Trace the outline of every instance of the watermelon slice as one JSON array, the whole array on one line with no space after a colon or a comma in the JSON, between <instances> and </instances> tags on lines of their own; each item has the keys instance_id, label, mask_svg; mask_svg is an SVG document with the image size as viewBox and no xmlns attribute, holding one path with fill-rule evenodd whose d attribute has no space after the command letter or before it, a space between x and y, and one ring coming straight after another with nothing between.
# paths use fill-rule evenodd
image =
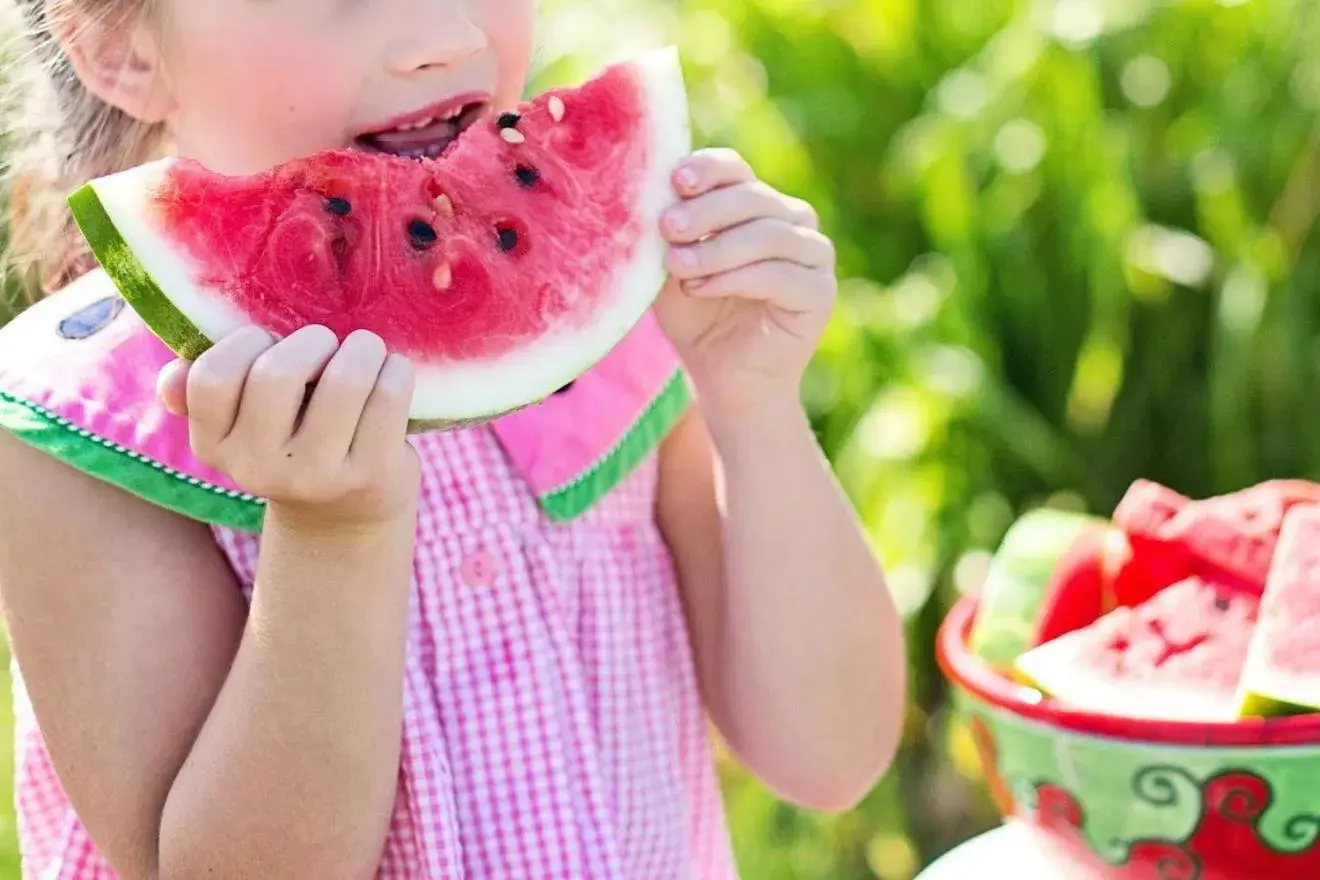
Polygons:
<instances>
[{"instance_id":1,"label":"watermelon slice","mask_svg":"<svg viewBox=\"0 0 1320 880\"><path fill-rule=\"evenodd\" d=\"M1193 501L1148 481L1137 481L1114 513L1114 522L1128 532L1133 549L1133 561L1116 587L1120 604L1137 604L1162 587L1191 574L1201 574L1259 597L1263 592L1284 516L1296 505L1320 503L1320 484L1299 480L1269 480L1231 494Z\"/></svg>"},{"instance_id":2,"label":"watermelon slice","mask_svg":"<svg viewBox=\"0 0 1320 880\"><path fill-rule=\"evenodd\" d=\"M1285 515L1261 604L1260 617L1251 645L1241 685L1240 713L1243 717L1306 713L1320 710L1320 631L1317 627L1317 617L1320 613L1320 505L1296 506Z\"/></svg>"},{"instance_id":3,"label":"watermelon slice","mask_svg":"<svg viewBox=\"0 0 1320 880\"><path fill-rule=\"evenodd\" d=\"M317 322L344 336L359 328L374 331L418 368L412 415L417 428L485 420L544 398L574 380L610 351L643 318L664 282L664 244L659 233L659 217L675 198L669 176L690 149L687 101L677 54L671 47L608 67L581 87L551 90L509 112L477 119L435 159L339 149L301 158L251 176L225 177L186 159L163 159L87 183L69 197L75 219L102 266L145 323L179 355L194 359L214 341L244 324L257 324L280 336Z\"/></svg>"},{"instance_id":4,"label":"watermelon slice","mask_svg":"<svg viewBox=\"0 0 1320 880\"><path fill-rule=\"evenodd\" d=\"M1194 502L1174 516L1159 532L1165 540L1182 544L1192 555L1199 570L1210 571L1232 580L1242 588L1258 595L1264 592L1284 518L1295 506L1320 504L1320 485L1302 480L1270 480L1230 494Z\"/></svg>"},{"instance_id":5,"label":"watermelon slice","mask_svg":"<svg viewBox=\"0 0 1320 880\"><path fill-rule=\"evenodd\" d=\"M1112 519L1115 526L1125 533L1131 554L1113 584L1115 603L1122 606L1134 606L1145 602L1161 590L1193 574L1194 569L1189 548L1168 538L1162 531L1170 520L1192 503L1191 499L1153 481L1138 479L1132 484L1115 509Z\"/></svg>"},{"instance_id":6,"label":"watermelon slice","mask_svg":"<svg viewBox=\"0 0 1320 880\"><path fill-rule=\"evenodd\" d=\"M1073 708L1104 714L1160 720L1226 721L1237 717L1237 691L1258 609L1258 601L1249 595L1194 576L1165 589L1138 607L1119 607L1091 625L1028 651L1015 663L1016 675L1052 698Z\"/></svg>"},{"instance_id":7,"label":"watermelon slice","mask_svg":"<svg viewBox=\"0 0 1320 880\"><path fill-rule=\"evenodd\" d=\"M1024 514L1010 527L993 558L978 600L978 613L969 637L969 648L988 663L1008 670L1019 655L1045 637L1053 637L1092 621L1105 611L1104 593L1108 578L1106 553L1111 551L1108 523L1097 517L1042 507Z\"/></svg>"}]
</instances>

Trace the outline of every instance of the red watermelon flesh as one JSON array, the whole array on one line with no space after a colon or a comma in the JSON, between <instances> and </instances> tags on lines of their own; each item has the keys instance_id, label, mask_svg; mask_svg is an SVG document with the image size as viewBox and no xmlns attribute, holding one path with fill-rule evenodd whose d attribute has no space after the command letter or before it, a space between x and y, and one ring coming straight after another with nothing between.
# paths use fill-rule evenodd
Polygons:
<instances>
[{"instance_id":1,"label":"red watermelon flesh","mask_svg":"<svg viewBox=\"0 0 1320 880\"><path fill-rule=\"evenodd\" d=\"M669 177L690 148L686 100L676 52L664 49L611 67L580 87L550 90L506 113L488 115L469 126L435 159L350 150L323 151L250 176L224 177L188 159L167 159L93 181L69 198L85 237L127 300L174 351L191 358L240 324L258 324L281 336L312 323L326 325L342 338L357 329L372 330L418 366L414 418L444 422L485 418L528 404L570 382L607 353L643 316L664 282L664 245L659 232L660 213L676 200Z\"/></svg>"},{"instance_id":2,"label":"red watermelon flesh","mask_svg":"<svg viewBox=\"0 0 1320 880\"><path fill-rule=\"evenodd\" d=\"M1066 553L1059 560L1052 573L1050 586L1043 597L1037 616L1033 645L1040 645L1086 626L1117 607L1114 591L1114 579L1126 564L1131 551L1122 532L1110 526L1097 525L1081 531Z\"/></svg>"},{"instance_id":3,"label":"red watermelon flesh","mask_svg":"<svg viewBox=\"0 0 1320 880\"><path fill-rule=\"evenodd\" d=\"M1078 709L1111 715L1170 720L1230 720L1238 714L1236 694L1258 608L1257 599L1196 576L1170 586L1137 607L1120 607L1088 626L1033 649L1019 658L1014 669L1020 677L1060 703Z\"/></svg>"},{"instance_id":4,"label":"red watermelon flesh","mask_svg":"<svg viewBox=\"0 0 1320 880\"><path fill-rule=\"evenodd\" d=\"M1154 535L1166 523L1191 503L1191 499L1169 488L1149 480L1139 479L1133 482L1115 509L1112 518L1113 523L1131 534Z\"/></svg>"},{"instance_id":5,"label":"red watermelon flesh","mask_svg":"<svg viewBox=\"0 0 1320 880\"><path fill-rule=\"evenodd\" d=\"M1130 487L1115 509L1111 521L1126 534L1130 551L1129 558L1115 577L1113 588L1115 605L1134 606L1146 601L1161 590L1191 575L1194 570L1189 550L1179 543L1168 540L1161 531L1169 521L1193 502L1189 498L1150 480L1137 480Z\"/></svg>"},{"instance_id":6,"label":"red watermelon flesh","mask_svg":"<svg viewBox=\"0 0 1320 880\"><path fill-rule=\"evenodd\" d=\"M1184 546L1192 557L1197 570L1220 575L1242 588L1258 595L1264 591L1284 518L1297 505L1320 503L1320 485L1300 480L1267 481L1228 495L1197 501L1189 505L1161 527L1158 534L1163 540Z\"/></svg>"},{"instance_id":7,"label":"red watermelon flesh","mask_svg":"<svg viewBox=\"0 0 1320 880\"><path fill-rule=\"evenodd\" d=\"M1241 714L1245 715L1272 715L1320 711L1320 540L1320 505L1293 506L1284 517L1261 605L1260 620L1257 626L1242 683Z\"/></svg>"},{"instance_id":8,"label":"red watermelon flesh","mask_svg":"<svg viewBox=\"0 0 1320 880\"><path fill-rule=\"evenodd\" d=\"M1272 480L1223 496L1194 501L1149 480L1136 481L1115 510L1112 521L1128 534L1133 556L1114 582L1118 604L1135 606L1166 586L1193 574L1204 575L1227 587L1233 587L1258 596L1263 592L1283 516L1297 504L1320 503L1320 484L1302 480Z\"/></svg>"}]
</instances>

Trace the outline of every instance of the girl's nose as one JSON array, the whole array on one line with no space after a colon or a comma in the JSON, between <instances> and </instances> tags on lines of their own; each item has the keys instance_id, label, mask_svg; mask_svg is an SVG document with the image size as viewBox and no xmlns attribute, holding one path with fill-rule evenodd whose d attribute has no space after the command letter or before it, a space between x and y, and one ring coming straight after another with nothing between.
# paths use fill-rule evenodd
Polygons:
<instances>
[{"instance_id":1,"label":"girl's nose","mask_svg":"<svg viewBox=\"0 0 1320 880\"><path fill-rule=\"evenodd\" d=\"M389 61L391 72L398 75L406 75L422 69L457 66L487 48L489 43L486 32L471 13L467 0L426 0L411 4L417 13L411 16L406 30L396 44Z\"/></svg>"}]
</instances>

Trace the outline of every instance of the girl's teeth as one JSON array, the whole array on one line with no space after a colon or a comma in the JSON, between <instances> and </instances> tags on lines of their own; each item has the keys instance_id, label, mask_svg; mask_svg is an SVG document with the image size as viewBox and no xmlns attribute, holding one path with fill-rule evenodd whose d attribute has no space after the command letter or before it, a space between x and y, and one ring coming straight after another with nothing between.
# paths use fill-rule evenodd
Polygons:
<instances>
[{"instance_id":1,"label":"girl's teeth","mask_svg":"<svg viewBox=\"0 0 1320 880\"><path fill-rule=\"evenodd\" d=\"M419 130L435 124L438 121L442 121L435 117L426 117L415 121L399 125L396 130L402 132L407 132ZM452 111L443 121L448 122L452 122L458 119L463 113L465 108L460 107Z\"/></svg>"},{"instance_id":2,"label":"girl's teeth","mask_svg":"<svg viewBox=\"0 0 1320 880\"><path fill-rule=\"evenodd\" d=\"M398 131L412 131L421 129L433 124L436 120L430 116L411 123L406 123L398 127Z\"/></svg>"}]
</instances>

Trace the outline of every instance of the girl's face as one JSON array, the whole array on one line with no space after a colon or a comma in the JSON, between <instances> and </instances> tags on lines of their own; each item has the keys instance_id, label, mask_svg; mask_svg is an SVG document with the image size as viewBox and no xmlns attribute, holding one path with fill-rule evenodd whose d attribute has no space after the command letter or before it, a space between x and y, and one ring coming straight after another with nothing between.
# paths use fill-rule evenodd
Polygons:
<instances>
[{"instance_id":1,"label":"girl's face","mask_svg":"<svg viewBox=\"0 0 1320 880\"><path fill-rule=\"evenodd\" d=\"M414 154L437 153L457 130L483 111L517 103L531 62L534 0L165 0L162 19L161 76L169 98L165 115L178 151L226 174L250 173L323 148L350 147Z\"/></svg>"}]
</instances>

